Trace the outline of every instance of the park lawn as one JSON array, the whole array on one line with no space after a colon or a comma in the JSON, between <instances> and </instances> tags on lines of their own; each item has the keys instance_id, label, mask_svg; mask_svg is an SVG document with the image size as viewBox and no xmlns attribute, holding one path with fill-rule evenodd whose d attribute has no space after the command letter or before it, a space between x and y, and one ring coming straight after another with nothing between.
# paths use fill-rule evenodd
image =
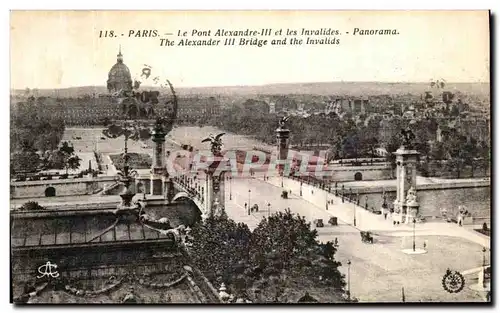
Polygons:
<instances>
[{"instance_id":1,"label":"park lawn","mask_svg":"<svg viewBox=\"0 0 500 313\"><path fill-rule=\"evenodd\" d=\"M152 163L152 159L150 155L148 154L130 152L132 153L129 153L130 158L129 160L129 164L132 169L146 169L151 168ZM109 155L113 163L118 170L122 171L123 169L124 161L121 154L111 154Z\"/></svg>"}]
</instances>

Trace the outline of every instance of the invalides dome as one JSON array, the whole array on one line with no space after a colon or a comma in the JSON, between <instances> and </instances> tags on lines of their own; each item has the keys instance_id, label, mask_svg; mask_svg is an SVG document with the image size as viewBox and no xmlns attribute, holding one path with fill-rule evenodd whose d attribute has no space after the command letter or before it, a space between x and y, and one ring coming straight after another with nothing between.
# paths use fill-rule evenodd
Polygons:
<instances>
[{"instance_id":1,"label":"invalides dome","mask_svg":"<svg viewBox=\"0 0 500 313\"><path fill-rule=\"evenodd\" d=\"M126 91L132 90L132 80L131 75L129 69L123 62L123 56L121 52L121 47L117 56L117 64L113 65L108 74L107 87L109 92Z\"/></svg>"}]
</instances>

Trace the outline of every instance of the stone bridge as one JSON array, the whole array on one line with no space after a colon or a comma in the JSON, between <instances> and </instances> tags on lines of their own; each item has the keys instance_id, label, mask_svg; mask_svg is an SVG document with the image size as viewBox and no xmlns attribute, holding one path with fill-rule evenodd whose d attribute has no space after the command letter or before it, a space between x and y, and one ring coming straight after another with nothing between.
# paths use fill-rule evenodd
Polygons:
<instances>
[{"instance_id":1,"label":"stone bridge","mask_svg":"<svg viewBox=\"0 0 500 313\"><path fill-rule=\"evenodd\" d=\"M192 201L198 208L204 216L208 214L208 210L207 208L205 199L207 198L205 194L206 190L201 184L197 182L197 178L193 175L183 175L172 178L175 192L172 201L180 201L185 200Z\"/></svg>"},{"instance_id":2,"label":"stone bridge","mask_svg":"<svg viewBox=\"0 0 500 313\"><path fill-rule=\"evenodd\" d=\"M160 183L156 184L156 181L152 181L150 175L143 174L136 179L134 188L138 199L141 195L145 195L149 199L157 199L158 201L177 202L192 202L200 211L204 215L208 215L208 208L206 204L208 198L208 190L205 177L196 172L187 172L183 175L175 176L170 178L162 177ZM169 186L171 182L171 188Z\"/></svg>"}]
</instances>

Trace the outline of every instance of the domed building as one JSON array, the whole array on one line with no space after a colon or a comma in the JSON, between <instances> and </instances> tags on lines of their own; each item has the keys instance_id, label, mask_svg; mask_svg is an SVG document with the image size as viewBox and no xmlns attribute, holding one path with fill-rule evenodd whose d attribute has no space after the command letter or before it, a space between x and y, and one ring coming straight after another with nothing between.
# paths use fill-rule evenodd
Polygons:
<instances>
[{"instance_id":1,"label":"domed building","mask_svg":"<svg viewBox=\"0 0 500 313\"><path fill-rule=\"evenodd\" d=\"M117 56L117 64L113 65L108 74L107 87L109 92L126 91L132 90L132 80L131 75L129 69L123 62L123 56L121 52L121 47Z\"/></svg>"}]
</instances>

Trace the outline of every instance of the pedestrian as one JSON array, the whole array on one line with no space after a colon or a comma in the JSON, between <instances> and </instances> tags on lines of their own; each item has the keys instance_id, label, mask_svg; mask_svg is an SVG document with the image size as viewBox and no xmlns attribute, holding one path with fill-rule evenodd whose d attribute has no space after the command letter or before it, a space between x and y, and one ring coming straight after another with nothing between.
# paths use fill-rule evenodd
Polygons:
<instances>
[{"instance_id":1,"label":"pedestrian","mask_svg":"<svg viewBox=\"0 0 500 313\"><path fill-rule=\"evenodd\" d=\"M244 206L246 210L247 208L247 203L245 201Z\"/></svg>"},{"instance_id":2,"label":"pedestrian","mask_svg":"<svg viewBox=\"0 0 500 313\"><path fill-rule=\"evenodd\" d=\"M395 226L396 225L396 221L393 221L393 225Z\"/></svg>"},{"instance_id":3,"label":"pedestrian","mask_svg":"<svg viewBox=\"0 0 500 313\"><path fill-rule=\"evenodd\" d=\"M385 212L384 215L384 219L387 220L387 212Z\"/></svg>"}]
</instances>

